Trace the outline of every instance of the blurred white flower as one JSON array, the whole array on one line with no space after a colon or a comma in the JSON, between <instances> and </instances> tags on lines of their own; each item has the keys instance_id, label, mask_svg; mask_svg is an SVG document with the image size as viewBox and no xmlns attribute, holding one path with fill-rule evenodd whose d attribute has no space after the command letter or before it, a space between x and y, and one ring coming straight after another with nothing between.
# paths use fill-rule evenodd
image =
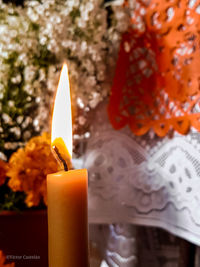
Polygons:
<instances>
[{"instance_id":1,"label":"blurred white flower","mask_svg":"<svg viewBox=\"0 0 200 267\"><path fill-rule=\"evenodd\" d=\"M121 35L129 27L129 17L126 9L122 8L122 1L109 1L109 11L103 4L103 0L69 0L65 1L61 0L33 0L25 1L25 6L22 8L4 4L2 0L0 0L1 21L0 26L0 98L3 98L8 84L15 85L20 84L21 88L28 96L26 105L31 105L31 99L35 99L34 110L27 121L24 117L23 127L28 127L31 122L34 128L37 132L48 129L48 119L50 115L50 107L53 100L52 96L56 90L61 67L64 61L67 61L69 69L71 87L73 92L73 98L76 98L75 102L79 108L85 111L81 118L77 119L77 123L85 125L86 117L89 110L96 107L109 94L115 67ZM8 120L9 114L4 114L4 119ZM19 113L17 118L22 118ZM25 134L24 138L30 135ZM20 135L19 130L16 135Z\"/></svg>"}]
</instances>

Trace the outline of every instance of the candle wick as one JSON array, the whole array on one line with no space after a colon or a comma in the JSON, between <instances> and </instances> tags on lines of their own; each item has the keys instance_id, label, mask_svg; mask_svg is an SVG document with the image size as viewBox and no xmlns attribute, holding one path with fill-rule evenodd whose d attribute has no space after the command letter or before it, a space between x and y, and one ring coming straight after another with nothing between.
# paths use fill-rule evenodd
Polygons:
<instances>
[{"instance_id":1,"label":"candle wick","mask_svg":"<svg viewBox=\"0 0 200 267\"><path fill-rule=\"evenodd\" d=\"M55 153L60 163L61 162L62 163L65 171L68 171L68 167L66 162L61 155L57 147L55 146L53 146L53 150Z\"/></svg>"}]
</instances>

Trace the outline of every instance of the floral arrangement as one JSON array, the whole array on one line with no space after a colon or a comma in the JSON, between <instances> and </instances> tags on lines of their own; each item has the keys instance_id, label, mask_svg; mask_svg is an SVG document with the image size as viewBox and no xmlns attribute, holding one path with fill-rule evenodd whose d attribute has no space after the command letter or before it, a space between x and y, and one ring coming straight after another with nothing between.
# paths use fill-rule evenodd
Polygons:
<instances>
[{"instance_id":1,"label":"floral arrangement","mask_svg":"<svg viewBox=\"0 0 200 267\"><path fill-rule=\"evenodd\" d=\"M32 136L38 134L40 130L39 124L37 118L38 114L43 111L44 115L43 105L39 105L41 98L41 92L46 90L46 99L49 100L49 95L46 89L47 75L49 66L56 63L55 55L49 52L46 47L42 45L38 42L38 24L31 22L28 16L22 8L4 4L0 0L0 18L1 22L0 29L0 100L0 111L2 115L0 121L0 145L1 157L5 159L10 156L12 152L22 145L27 140Z\"/></svg>"},{"instance_id":2,"label":"floral arrangement","mask_svg":"<svg viewBox=\"0 0 200 267\"><path fill-rule=\"evenodd\" d=\"M27 143L24 149L20 149L12 155L9 161L9 167L8 165L7 176L11 178L8 182L8 186L14 191L21 191L25 192L27 196L25 200L28 207L37 206L42 200L44 204L47 204L46 183L46 178L47 174L52 173L58 171L58 165L54 157L51 152L50 147L50 138L48 134L44 133L42 136L34 137Z\"/></svg>"},{"instance_id":3,"label":"floral arrangement","mask_svg":"<svg viewBox=\"0 0 200 267\"><path fill-rule=\"evenodd\" d=\"M72 92L73 106L77 106L77 114L75 122L75 132L81 124L82 133L76 134L76 138L86 137L87 125L87 116L93 108L109 94L110 87L121 36L128 26L127 10L121 8L122 1L84 0L69 0L21 1L21 6L17 0L16 5L0 0L0 110L1 114L0 121L0 178L0 210L23 209L27 207L42 206L46 204L46 175L57 170L57 165L50 151L50 143L48 134L33 137L49 130L49 122L51 110L52 97L57 86L60 71L64 58L68 62ZM39 165L43 161L43 168Z\"/></svg>"},{"instance_id":4,"label":"floral arrangement","mask_svg":"<svg viewBox=\"0 0 200 267\"><path fill-rule=\"evenodd\" d=\"M60 71L64 58L68 62L71 86L73 94L73 106L77 106L77 114L75 124L75 128L81 125L82 130L86 132L87 116L94 107L109 94L115 64L121 35L128 27L128 21L127 10L121 6L123 1L83 0L67 1L61 0L23 1L23 6L17 6L13 4L6 4L0 0L0 83L0 111L2 115L0 121L0 157L5 160L9 158L11 154L33 136L40 134L44 131L48 131L50 114L53 95L57 86Z\"/></svg>"},{"instance_id":5,"label":"floral arrangement","mask_svg":"<svg viewBox=\"0 0 200 267\"><path fill-rule=\"evenodd\" d=\"M5 186L9 189L4 196L4 201L1 201L2 209L11 209L20 208L19 204L24 206L30 207L39 206L41 207L47 204L46 182L46 178L47 174L52 173L58 171L58 165L51 151L50 146L50 136L44 132L42 136L34 137L27 142L25 148L19 148L16 152L12 154L8 163L1 160L0 163L0 185L4 187L5 192ZM8 206L9 201L7 200L12 200L13 193L16 201Z\"/></svg>"},{"instance_id":6,"label":"floral arrangement","mask_svg":"<svg viewBox=\"0 0 200 267\"><path fill-rule=\"evenodd\" d=\"M122 8L123 0L56 0L6 1L0 0L0 114L0 170L0 210L23 209L27 207L42 206L46 205L46 175L57 170L57 165L51 154L48 134L41 135L44 131L49 132L53 95L57 87L60 70L64 60L68 62L73 105L76 109L76 115L74 127L77 142L88 137L88 118L90 113L102 100L108 96L110 91L121 35L127 28L129 24L128 9ZM41 160L45 167L41 168L40 164Z\"/></svg>"}]
</instances>

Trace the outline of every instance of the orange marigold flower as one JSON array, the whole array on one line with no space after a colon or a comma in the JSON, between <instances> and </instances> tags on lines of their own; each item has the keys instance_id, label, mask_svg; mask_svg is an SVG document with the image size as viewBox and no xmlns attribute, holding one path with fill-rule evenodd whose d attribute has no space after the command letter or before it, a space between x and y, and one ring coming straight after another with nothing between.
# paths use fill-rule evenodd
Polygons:
<instances>
[{"instance_id":1,"label":"orange marigold flower","mask_svg":"<svg viewBox=\"0 0 200 267\"><path fill-rule=\"evenodd\" d=\"M47 204L46 179L47 174L52 173L58 171L58 165L51 152L50 145L50 137L46 132L42 136L34 137L27 143L24 149L18 149L18 152L13 153L9 161L9 168L7 172L7 176L10 177L8 184L13 191L24 191L27 195L26 199L26 203L28 207L37 206L42 199L45 204Z\"/></svg>"},{"instance_id":2,"label":"orange marigold flower","mask_svg":"<svg viewBox=\"0 0 200 267\"><path fill-rule=\"evenodd\" d=\"M6 258L2 251L0 249L0 267L15 267L15 263L11 263L5 264Z\"/></svg>"},{"instance_id":3,"label":"orange marigold flower","mask_svg":"<svg viewBox=\"0 0 200 267\"><path fill-rule=\"evenodd\" d=\"M4 184L6 177L7 167L7 163L1 160L0 161L0 185Z\"/></svg>"}]
</instances>

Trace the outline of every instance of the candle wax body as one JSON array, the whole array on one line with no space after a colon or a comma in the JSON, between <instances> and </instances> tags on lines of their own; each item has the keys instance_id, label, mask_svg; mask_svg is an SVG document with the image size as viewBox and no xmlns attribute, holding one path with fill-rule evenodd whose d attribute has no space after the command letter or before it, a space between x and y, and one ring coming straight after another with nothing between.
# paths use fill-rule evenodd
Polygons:
<instances>
[{"instance_id":1,"label":"candle wax body","mask_svg":"<svg viewBox=\"0 0 200 267\"><path fill-rule=\"evenodd\" d=\"M47 176L47 185L48 207L48 222L49 266L52 267L89 267L88 258L88 218L87 199L88 183L87 170L83 169L81 170L61 171Z\"/></svg>"}]
</instances>

